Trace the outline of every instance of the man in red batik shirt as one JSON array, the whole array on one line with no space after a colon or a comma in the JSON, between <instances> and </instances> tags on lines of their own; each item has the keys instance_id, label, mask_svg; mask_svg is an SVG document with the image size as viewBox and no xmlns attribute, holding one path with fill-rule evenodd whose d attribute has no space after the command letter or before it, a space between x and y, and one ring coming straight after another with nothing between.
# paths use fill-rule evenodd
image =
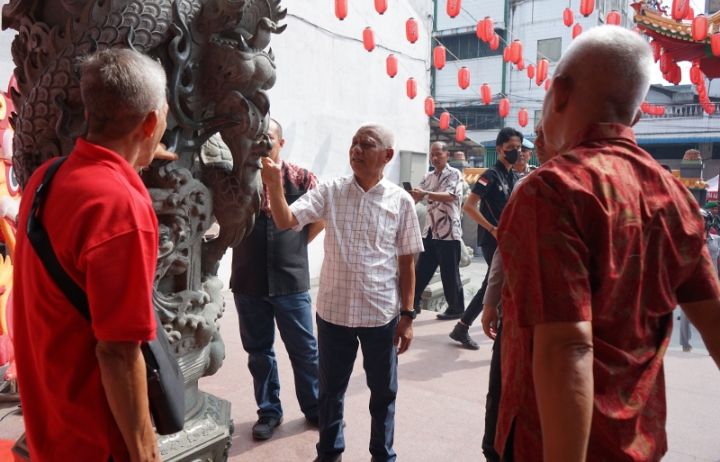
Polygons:
<instances>
[{"instance_id":1,"label":"man in red batik shirt","mask_svg":"<svg viewBox=\"0 0 720 462\"><path fill-rule=\"evenodd\" d=\"M601 26L582 34L567 50L558 65L543 107L543 130L550 151L560 153L527 178L505 208L498 232L507 284L503 295L502 396L495 445L507 461L658 461L667 450L665 427L666 410L663 359L672 331L672 311L678 302L699 330L714 360L720 364L720 290L705 244L702 218L689 191L637 144L631 127L639 118L638 108L648 89L652 56L650 48L636 33L614 26Z\"/></svg>"}]
</instances>

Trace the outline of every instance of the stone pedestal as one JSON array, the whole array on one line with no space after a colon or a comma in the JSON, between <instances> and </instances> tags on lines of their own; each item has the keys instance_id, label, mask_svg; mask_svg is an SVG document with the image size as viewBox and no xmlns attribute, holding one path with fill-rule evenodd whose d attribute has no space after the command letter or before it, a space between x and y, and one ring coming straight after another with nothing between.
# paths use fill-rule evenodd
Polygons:
<instances>
[{"instance_id":1,"label":"stone pedestal","mask_svg":"<svg viewBox=\"0 0 720 462\"><path fill-rule=\"evenodd\" d=\"M433 277L421 296L420 308L424 311L429 311L444 312L447 308L448 305L444 295L442 284L439 272L437 272ZM469 286L470 278L461 272L461 278L463 289L465 293L466 303L471 299L474 293Z\"/></svg>"}]
</instances>

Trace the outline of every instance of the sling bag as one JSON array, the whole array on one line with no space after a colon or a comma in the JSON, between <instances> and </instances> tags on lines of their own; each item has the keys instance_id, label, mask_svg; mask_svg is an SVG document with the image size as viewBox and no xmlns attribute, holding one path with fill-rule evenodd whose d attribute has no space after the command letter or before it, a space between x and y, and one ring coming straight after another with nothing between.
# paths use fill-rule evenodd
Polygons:
<instances>
[{"instance_id":1,"label":"sling bag","mask_svg":"<svg viewBox=\"0 0 720 462\"><path fill-rule=\"evenodd\" d=\"M184 428L185 401L184 396L184 378L169 344L169 340L157 313L154 309L156 324L156 338L149 342L142 342L141 349L146 364L149 407L157 433L163 436L178 432ZM40 219L41 210L46 198L51 180L67 157L61 157L52 163L46 172L41 183L36 189L27 223L27 234L32 246L52 279L70 302L89 323L91 318L87 296L83 289L76 284L62 267L53 249L46 231Z\"/></svg>"}]
</instances>

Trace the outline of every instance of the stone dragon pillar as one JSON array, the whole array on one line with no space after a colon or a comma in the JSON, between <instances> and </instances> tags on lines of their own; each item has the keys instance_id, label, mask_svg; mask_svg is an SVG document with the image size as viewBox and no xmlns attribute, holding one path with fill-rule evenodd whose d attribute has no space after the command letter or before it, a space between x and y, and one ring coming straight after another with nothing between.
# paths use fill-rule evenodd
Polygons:
<instances>
[{"instance_id":1,"label":"stone dragon pillar","mask_svg":"<svg viewBox=\"0 0 720 462\"><path fill-rule=\"evenodd\" d=\"M186 380L186 423L183 432L160 438L161 455L165 461L213 461L226 460L233 428L228 401L199 391L198 380L219 370L224 358L224 345L219 332L219 321L225 309L216 268L226 249L239 243L252 228L260 200L259 160L271 149L267 133L269 102L266 92L275 82L275 63L269 45L272 34L282 32L286 26L279 24L287 13L276 0L13 0L2 9L3 27L18 31L12 46L18 90L12 94L16 109L12 121L14 128L14 165L18 181L23 186L32 172L45 160L70 153L76 138L85 132L76 61L80 57L108 47L129 47L160 60L168 76L168 127L162 141L180 157L176 162L156 162L142 176L151 195L160 226L160 237L154 303L174 348ZM214 222L219 223L219 234L210 240L205 233Z\"/></svg>"}]
</instances>

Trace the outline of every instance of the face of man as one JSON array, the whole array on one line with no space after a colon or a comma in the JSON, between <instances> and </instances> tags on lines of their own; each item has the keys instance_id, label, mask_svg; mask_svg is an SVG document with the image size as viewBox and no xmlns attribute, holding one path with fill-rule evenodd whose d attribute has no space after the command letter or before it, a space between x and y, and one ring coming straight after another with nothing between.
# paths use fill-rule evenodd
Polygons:
<instances>
[{"instance_id":1,"label":"face of man","mask_svg":"<svg viewBox=\"0 0 720 462\"><path fill-rule=\"evenodd\" d=\"M374 180L379 179L382 175L385 165L393 158L393 149L384 147L378 134L371 129L367 128L358 130L352 140L352 144L349 151L350 164L353 171L356 176L363 179Z\"/></svg>"},{"instance_id":2,"label":"face of man","mask_svg":"<svg viewBox=\"0 0 720 462\"><path fill-rule=\"evenodd\" d=\"M518 160L520 155L520 150L522 142L520 138L516 136L512 136L509 140L505 142L499 147L498 152L498 158L505 161L511 165L515 164Z\"/></svg>"},{"instance_id":3,"label":"face of man","mask_svg":"<svg viewBox=\"0 0 720 462\"><path fill-rule=\"evenodd\" d=\"M535 145L537 158L541 165L548 161L555 155L547 145L545 138L545 135L542 122L536 128L536 134Z\"/></svg>"},{"instance_id":4,"label":"face of man","mask_svg":"<svg viewBox=\"0 0 720 462\"><path fill-rule=\"evenodd\" d=\"M268 156L275 162L279 162L280 156L280 152L284 144L284 139L280 137L279 132L279 128L275 122L271 120L269 126L268 131L268 135L270 139L272 144L272 148Z\"/></svg>"},{"instance_id":5,"label":"face of man","mask_svg":"<svg viewBox=\"0 0 720 462\"><path fill-rule=\"evenodd\" d=\"M522 148L518 160L515 164L515 170L518 172L524 172L526 169L530 159L532 155L532 150Z\"/></svg>"},{"instance_id":6,"label":"face of man","mask_svg":"<svg viewBox=\"0 0 720 462\"><path fill-rule=\"evenodd\" d=\"M430 151L430 161L434 168L438 171L443 170L447 164L449 156L449 151L442 151L443 145L439 143L432 143Z\"/></svg>"}]
</instances>

